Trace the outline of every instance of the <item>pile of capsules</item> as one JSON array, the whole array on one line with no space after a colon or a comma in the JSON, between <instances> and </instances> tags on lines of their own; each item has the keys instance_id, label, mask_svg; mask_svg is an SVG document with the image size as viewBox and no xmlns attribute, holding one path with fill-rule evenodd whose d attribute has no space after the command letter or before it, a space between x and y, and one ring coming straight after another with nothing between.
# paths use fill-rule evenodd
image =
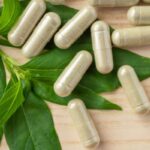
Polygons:
<instances>
[{"instance_id":1,"label":"pile of capsules","mask_svg":"<svg viewBox=\"0 0 150 150\"><path fill-rule=\"evenodd\" d=\"M57 13L49 12L44 15L46 9L46 5L44 0L31 0L27 7L16 24L11 30L8 35L9 42L15 46L22 46L22 52L25 56L29 58L37 55L43 50L45 46L50 40L54 35L54 42L57 47L61 49L66 49L70 47L85 31L92 23L91 29L91 33L94 56L97 71L103 74L109 74L113 69L114 63L113 65L112 43L118 47L144 45L150 44L150 26L135 27L124 29L120 29L113 32L111 41L110 30L109 25L103 21L98 21L94 22L97 18L97 14L94 6L105 7L119 7L136 5L140 0L89 0L89 5L82 9L74 16L56 33L59 28L61 24L61 20ZM91 53L85 50L79 51L61 74L57 80L54 85L54 90L57 95L61 97L66 97L70 95L92 63L93 59ZM74 99L69 102L68 106L69 112L82 142L85 147L95 148L99 145L100 141L99 135L90 116L87 111L85 106L82 100L78 99ZM118 72L118 76L123 88L124 88L130 102L136 112L142 112L147 113L150 109L150 103L145 91L140 82L133 68L130 66L125 65L120 68ZM135 25L146 25L150 24L150 6L135 6L130 8L127 15L130 22ZM145 2L150 2L150 0L142 0ZM56 0L52 0L53 2Z\"/></svg>"}]
</instances>

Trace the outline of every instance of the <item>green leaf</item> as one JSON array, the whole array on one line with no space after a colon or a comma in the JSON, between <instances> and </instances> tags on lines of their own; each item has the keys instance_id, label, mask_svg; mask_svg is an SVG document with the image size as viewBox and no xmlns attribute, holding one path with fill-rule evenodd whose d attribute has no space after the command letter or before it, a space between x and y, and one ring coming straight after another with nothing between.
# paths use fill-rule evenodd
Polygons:
<instances>
[{"instance_id":1,"label":"green leaf","mask_svg":"<svg viewBox=\"0 0 150 150\"><path fill-rule=\"evenodd\" d=\"M79 50L85 49L93 53L92 50L90 31L87 31L74 45L67 50L65 51L59 49L55 47L53 43L49 45L47 45L47 48L51 50L50 51L32 59L31 61L21 67L24 69L26 69L30 71L32 78L36 79L37 80L43 80L47 81L48 80L51 84L51 86L45 85L42 84L43 89L44 89L42 93L40 88L39 90L35 84L34 88L37 94L46 99L59 104L64 104L66 105L68 101L67 101L63 103L64 99L56 97L56 96L53 91L53 85L56 80L60 74L66 66L71 60L74 56ZM150 59L148 58L143 57L125 50L117 48L113 48L114 60L115 63L114 70L112 73L106 75L100 74L100 73L96 71L94 63L89 70L85 75L81 81L79 85L86 88L91 91L95 93L95 96L97 96L97 93L111 91L117 89L120 85L120 84L117 77L117 70L118 70L120 66L128 64L134 67L140 79L144 79L150 76L150 68L149 70L150 63ZM69 7L63 6L53 6L49 4L48 5L48 9L52 11L57 12L61 17L64 23L76 12L76 10L68 8ZM67 14L63 12L64 8L66 11L69 15L67 18ZM104 98L100 97L99 98L99 102L102 98L102 103ZM49 89L52 93L48 92L45 92ZM102 109L103 108L108 108L103 105ZM75 89L78 90L79 86ZM91 107L96 108L96 104L95 107L91 106ZM73 91L73 95L75 94ZM67 98L68 100L71 98ZM112 109L114 109L113 106Z\"/></svg>"},{"instance_id":2,"label":"green leaf","mask_svg":"<svg viewBox=\"0 0 150 150\"><path fill-rule=\"evenodd\" d=\"M51 3L47 2L47 12L51 11L55 12L60 15L62 22L62 24L66 23L68 20L69 19L77 12L77 10L63 5L52 5Z\"/></svg>"},{"instance_id":3,"label":"green leaf","mask_svg":"<svg viewBox=\"0 0 150 150\"><path fill-rule=\"evenodd\" d=\"M82 99L87 107L87 108L94 109L108 109L106 110L112 109L121 110L121 108L119 106L108 101L104 98L90 89L79 84L77 88L75 90L70 96L63 98L60 97L56 95L53 89L53 84L49 83L51 82L46 82L38 81L34 80L33 83L34 86L33 87L34 92L43 99L47 100L54 103L62 105L67 105L69 101L75 98L79 98Z\"/></svg>"},{"instance_id":4,"label":"green leaf","mask_svg":"<svg viewBox=\"0 0 150 150\"><path fill-rule=\"evenodd\" d=\"M21 8L22 8L20 4L19 0L4 0L4 3L2 11L0 18L0 34L6 36L9 31L14 24L18 18L22 10Z\"/></svg>"},{"instance_id":5,"label":"green leaf","mask_svg":"<svg viewBox=\"0 0 150 150\"><path fill-rule=\"evenodd\" d=\"M51 49L51 51L38 57L36 57L26 64L22 66L23 69L28 70L30 71L32 78L34 78L42 80L48 80L53 84L54 82L65 67L79 50L84 49L85 49L92 52L92 46L91 42L90 31L87 31L72 47L65 51L60 50L54 46L55 45L52 43L46 46L48 47L46 48ZM116 73L119 67L124 64L128 64L133 65L141 79L144 79L150 75L150 72L148 68L149 66L150 59L139 56L128 51L125 51L121 49L115 48L113 48L115 64L115 67L113 72L107 75L103 75L97 72L94 65L91 68L88 72L84 77L80 83L80 85L89 89L91 89L96 93L111 91L119 87L120 85L116 75ZM52 11L58 13L61 17L63 24L73 16L77 11L77 10L64 6L54 6L49 3L47 3L47 11ZM129 61L129 57L132 60L136 60L137 64L134 63L134 61ZM141 66L140 68L139 70L139 65ZM25 8L25 5L21 5L24 6ZM65 12L63 11L66 10Z\"/></svg>"},{"instance_id":6,"label":"green leaf","mask_svg":"<svg viewBox=\"0 0 150 150\"><path fill-rule=\"evenodd\" d=\"M6 86L6 75L5 70L2 59L0 56L0 98L1 98L5 90Z\"/></svg>"},{"instance_id":7,"label":"green leaf","mask_svg":"<svg viewBox=\"0 0 150 150\"><path fill-rule=\"evenodd\" d=\"M127 64L132 66L135 70L141 80L145 79L149 77L150 77L150 58L147 58L136 54L126 50L117 48L112 49L114 50L114 56L115 70L118 70L119 67L123 65L126 65Z\"/></svg>"},{"instance_id":8,"label":"green leaf","mask_svg":"<svg viewBox=\"0 0 150 150\"><path fill-rule=\"evenodd\" d=\"M78 89L71 94L75 96L71 96L66 98L61 98L57 96L56 95L53 90L53 85L59 75L63 70L66 65L65 61L68 62L70 61L70 56L71 56L72 57L72 53L69 53L72 51L68 51L65 56L64 54L62 57L58 57L56 56L61 56L60 53L62 53L62 51L57 51L56 49L57 53L53 53L54 51L51 52L38 57L37 57L30 62L23 66L22 67L23 69L27 68L28 72L29 70L33 79L49 80L49 84L48 85L43 83L43 84L37 81L34 84L34 89L38 95L45 99L58 104L67 105L68 101L72 99L77 97L80 98L86 102L87 100L88 102L87 96L86 98L81 96L79 93L83 93L87 91L89 94L93 96L93 99L92 96L90 100L91 100L90 104L89 101L87 105L88 108L103 109L120 109L120 107L107 101L107 100L100 96L94 91L93 91L92 87L86 87L83 83L82 85L82 80L79 85L86 88L80 88L80 90L78 90L79 88L79 86L75 89ZM61 59L65 60L63 62L62 64L61 62L62 60ZM67 54L71 54L66 58ZM94 77L95 73L91 76ZM56 62L54 63L50 63L54 61ZM97 103L94 101L98 100ZM86 78L86 77L87 76L83 77ZM65 57L64 59L62 58ZM53 69L56 68L58 69ZM87 75L88 77L88 72ZM37 85L35 84L38 83Z\"/></svg>"},{"instance_id":9,"label":"green leaf","mask_svg":"<svg viewBox=\"0 0 150 150\"><path fill-rule=\"evenodd\" d=\"M8 46L13 47L8 41L6 38L0 36L0 45Z\"/></svg>"},{"instance_id":10,"label":"green leaf","mask_svg":"<svg viewBox=\"0 0 150 150\"><path fill-rule=\"evenodd\" d=\"M2 59L0 56L0 98L1 98L5 90L6 86L6 75L5 70ZM1 140L3 135L3 127L0 127L0 142L1 144Z\"/></svg>"},{"instance_id":11,"label":"green leaf","mask_svg":"<svg viewBox=\"0 0 150 150\"><path fill-rule=\"evenodd\" d=\"M150 76L150 68L149 70L150 62L150 58L143 57L126 50L114 47L113 49L114 61L115 65L114 66L114 70L112 73L105 75L101 74L96 71L95 66L94 64L88 72L84 77L81 82L81 84L90 89L91 89L97 93L110 91L114 90L120 86L120 84L117 77L117 71L121 65L129 65L133 66L137 73L140 78L140 79L144 79ZM29 62L21 67L25 68L28 70L29 69L33 77L36 78L47 80L54 82L57 78L60 73L71 60L75 54L79 51L83 49L85 49L93 53L92 51L92 47L90 31L87 31L74 45L67 50L64 51L59 49L55 47L53 43L50 44L52 45L47 45L47 48L51 50L47 53L40 56L34 58ZM66 22L71 16L75 14L76 10L69 8L65 6L54 6L50 4L47 5L49 11L53 11L59 14L64 22ZM67 14L62 11L66 9ZM68 13L68 18L67 16Z\"/></svg>"},{"instance_id":12,"label":"green leaf","mask_svg":"<svg viewBox=\"0 0 150 150\"><path fill-rule=\"evenodd\" d=\"M117 75L117 71L121 65L129 65L133 66L141 80L146 78L150 76L150 68L149 70L150 62L150 58L143 57L123 49L115 48L114 51L114 60L115 64L114 66L114 70L111 74L103 75L96 71L94 64L85 75L81 81L80 84L92 90L97 93L104 92L106 92L114 90L120 86L119 79L118 81ZM66 66L71 60L75 53L74 51L63 51L57 50L56 48L51 51L40 56L34 58L29 62L21 67L31 72L31 76L34 78L42 80L48 80L54 83L57 78Z\"/></svg>"},{"instance_id":13,"label":"green leaf","mask_svg":"<svg viewBox=\"0 0 150 150\"><path fill-rule=\"evenodd\" d=\"M31 93L23 105L11 118L7 123L6 125L5 132L7 142L10 148L10 150L61 150L61 148L58 137L55 130L54 125L53 119L51 113L48 108L44 101L43 101L38 97Z\"/></svg>"},{"instance_id":14,"label":"green leaf","mask_svg":"<svg viewBox=\"0 0 150 150\"><path fill-rule=\"evenodd\" d=\"M23 102L24 101L23 92L22 86L20 81L18 81L18 82L14 84L9 88L7 89L0 100L0 126L3 126L7 121L15 112L20 106Z\"/></svg>"},{"instance_id":15,"label":"green leaf","mask_svg":"<svg viewBox=\"0 0 150 150\"><path fill-rule=\"evenodd\" d=\"M77 49L73 49L62 51L64 50L59 50L59 49L55 47L56 48L51 49L50 51L45 53L41 55L31 59L32 60L28 62L21 67L24 69L43 69L41 70L50 69L54 69L52 70L59 69L63 69L70 61L79 50Z\"/></svg>"},{"instance_id":16,"label":"green leaf","mask_svg":"<svg viewBox=\"0 0 150 150\"><path fill-rule=\"evenodd\" d=\"M91 88L96 92L100 93L101 92L107 92L112 91L120 87L120 84L117 76L117 72L119 68L123 65L128 65L132 66L135 70L140 79L142 80L147 78L150 77L150 68L149 70L150 64L150 58L147 58L133 53L129 51L117 48L115 48L113 49L114 59L114 71L107 75L103 75L98 73L94 68L94 67L87 73L81 82L83 85L89 88Z\"/></svg>"},{"instance_id":17,"label":"green leaf","mask_svg":"<svg viewBox=\"0 0 150 150\"><path fill-rule=\"evenodd\" d=\"M31 0L20 0L20 4L22 7L22 9L25 9L28 4Z\"/></svg>"}]
</instances>

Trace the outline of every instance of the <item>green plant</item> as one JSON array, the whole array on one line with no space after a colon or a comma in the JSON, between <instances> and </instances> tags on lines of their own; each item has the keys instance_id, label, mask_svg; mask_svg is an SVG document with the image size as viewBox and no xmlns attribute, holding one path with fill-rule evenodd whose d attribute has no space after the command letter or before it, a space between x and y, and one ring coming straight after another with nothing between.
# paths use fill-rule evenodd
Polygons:
<instances>
[{"instance_id":1,"label":"green plant","mask_svg":"<svg viewBox=\"0 0 150 150\"><path fill-rule=\"evenodd\" d=\"M135 54L123 49L113 48L115 66L113 72L107 75L103 75L97 72L94 63L90 68L73 93L69 97L63 98L59 97L54 93L53 86L54 82L65 67L79 50L86 49L92 53L92 46L91 42L90 31L88 30L74 45L67 50L63 51L55 47L54 43L50 42L45 48L47 51L43 52L40 56L35 57L25 64L21 66L3 52L0 53L0 103L0 138L4 128L4 131L10 150L21 150L25 149L44 150L60 150L61 148L57 134L54 125L51 113L44 101L45 100L62 105L67 105L72 98L79 98L83 100L88 108L95 109L105 109L109 110L112 109L121 110L120 106L112 103L98 94L104 92L112 91L116 89L120 86L117 76L117 71L119 67L125 64L128 64L134 67L140 79L144 79L150 76L150 59ZM0 34L4 36L0 41L0 45L12 46L7 39L7 34L16 21L28 2L27 0L23 0L20 2L17 0L4 0L4 6L2 10L0 21L0 29L3 28L3 30L0 30ZM68 21L77 11L77 10L64 6L54 6L47 2L47 11L52 11L58 13L62 20L62 24ZM4 65L4 63L11 76L10 81L6 85L6 75ZM12 10L9 9L10 5L14 6Z\"/></svg>"}]
</instances>

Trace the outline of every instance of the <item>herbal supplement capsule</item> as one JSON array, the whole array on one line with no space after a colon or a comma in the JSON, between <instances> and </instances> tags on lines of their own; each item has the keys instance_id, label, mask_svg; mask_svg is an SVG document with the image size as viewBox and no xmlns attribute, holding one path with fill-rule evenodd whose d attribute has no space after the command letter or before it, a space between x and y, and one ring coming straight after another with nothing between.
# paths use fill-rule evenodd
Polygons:
<instances>
[{"instance_id":1,"label":"herbal supplement capsule","mask_svg":"<svg viewBox=\"0 0 150 150\"><path fill-rule=\"evenodd\" d=\"M65 2L65 0L46 0L46 1L51 3L55 5L58 5L66 3Z\"/></svg>"},{"instance_id":2,"label":"herbal supplement capsule","mask_svg":"<svg viewBox=\"0 0 150 150\"><path fill-rule=\"evenodd\" d=\"M44 1L42 0L32 0L28 5L13 28L11 30L8 35L8 39L11 44L15 46L19 46L23 45L25 41L28 37L37 23L38 21L44 13L46 9L46 5Z\"/></svg>"},{"instance_id":3,"label":"herbal supplement capsule","mask_svg":"<svg viewBox=\"0 0 150 150\"><path fill-rule=\"evenodd\" d=\"M150 6L136 6L132 7L128 10L127 17L130 23L134 25L150 25Z\"/></svg>"},{"instance_id":4,"label":"herbal supplement capsule","mask_svg":"<svg viewBox=\"0 0 150 150\"><path fill-rule=\"evenodd\" d=\"M66 97L70 95L77 85L91 64L92 62L92 55L88 52L84 50L83 50L79 52L78 52L73 59L69 64L64 70L61 74L57 80L54 85L54 90L57 95L61 97Z\"/></svg>"},{"instance_id":5,"label":"herbal supplement capsule","mask_svg":"<svg viewBox=\"0 0 150 150\"><path fill-rule=\"evenodd\" d=\"M94 6L105 7L126 7L135 5L140 1L138 0L88 0L90 4Z\"/></svg>"},{"instance_id":6,"label":"herbal supplement capsule","mask_svg":"<svg viewBox=\"0 0 150 150\"><path fill-rule=\"evenodd\" d=\"M74 99L69 102L68 107L69 113L73 121L73 123L76 128L79 135L81 141L85 147L90 148L94 148L94 149L98 147L100 142L100 138L92 119L89 114L84 103L80 100L78 99Z\"/></svg>"},{"instance_id":7,"label":"herbal supplement capsule","mask_svg":"<svg viewBox=\"0 0 150 150\"><path fill-rule=\"evenodd\" d=\"M97 70L101 73L104 74L110 73L113 69L113 63L112 48L110 36L110 29L107 23L106 23L102 21L98 21L94 23L91 28L92 40L92 42L94 53L96 65Z\"/></svg>"},{"instance_id":8,"label":"herbal supplement capsule","mask_svg":"<svg viewBox=\"0 0 150 150\"><path fill-rule=\"evenodd\" d=\"M141 84L134 70L131 66L130 66L127 65L123 66L119 69L118 74L119 79L125 91L132 106L135 110L137 112L148 112L150 109L150 103L148 98L144 90L144 89Z\"/></svg>"},{"instance_id":9,"label":"herbal supplement capsule","mask_svg":"<svg viewBox=\"0 0 150 150\"><path fill-rule=\"evenodd\" d=\"M150 26L143 26L141 27L134 27L122 29L115 30L112 35L112 41L115 46L120 47L134 46L138 46L149 45L150 43Z\"/></svg>"},{"instance_id":10,"label":"herbal supplement capsule","mask_svg":"<svg viewBox=\"0 0 150 150\"><path fill-rule=\"evenodd\" d=\"M83 33L97 17L97 14L94 7L90 6L87 6L81 10L70 20L61 28L55 36L54 40L57 47L61 48L62 49L66 49L70 47Z\"/></svg>"},{"instance_id":11,"label":"herbal supplement capsule","mask_svg":"<svg viewBox=\"0 0 150 150\"><path fill-rule=\"evenodd\" d=\"M53 35L56 31L60 25L61 24L61 20L59 16L55 13L49 12L51 13L46 13L45 15L37 26L33 32L30 37L25 44L22 49L23 54L27 57L32 57L38 55L42 50L48 42L49 42Z\"/></svg>"},{"instance_id":12,"label":"herbal supplement capsule","mask_svg":"<svg viewBox=\"0 0 150 150\"><path fill-rule=\"evenodd\" d=\"M150 3L150 0L143 0L143 2L148 3Z\"/></svg>"}]
</instances>

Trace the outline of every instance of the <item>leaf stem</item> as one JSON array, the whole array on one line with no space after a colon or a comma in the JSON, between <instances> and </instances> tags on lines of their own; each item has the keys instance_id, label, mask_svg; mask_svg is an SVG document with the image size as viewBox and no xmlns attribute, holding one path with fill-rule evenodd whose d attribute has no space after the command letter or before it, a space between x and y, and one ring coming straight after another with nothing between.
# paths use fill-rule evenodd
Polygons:
<instances>
[{"instance_id":1,"label":"leaf stem","mask_svg":"<svg viewBox=\"0 0 150 150\"><path fill-rule=\"evenodd\" d=\"M15 75L14 74L17 76L18 80L22 79L26 79L30 80L31 78L29 71L22 69L16 61L2 51L0 51L0 56L1 56L3 61L6 66L6 67L11 75Z\"/></svg>"}]
</instances>

